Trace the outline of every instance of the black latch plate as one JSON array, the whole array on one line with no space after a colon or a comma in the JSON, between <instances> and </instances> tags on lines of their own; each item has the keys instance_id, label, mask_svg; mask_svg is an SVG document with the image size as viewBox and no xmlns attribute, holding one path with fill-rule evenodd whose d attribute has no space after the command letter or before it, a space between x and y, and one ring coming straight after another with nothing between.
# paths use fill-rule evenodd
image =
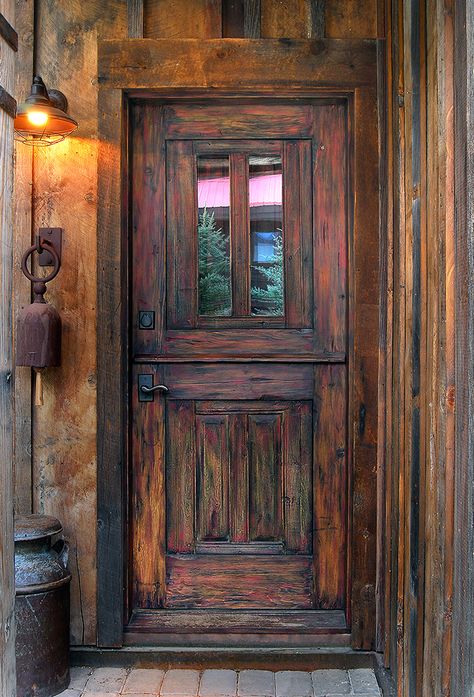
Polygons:
<instances>
[{"instance_id":1,"label":"black latch plate","mask_svg":"<svg viewBox=\"0 0 474 697\"><path fill-rule=\"evenodd\" d=\"M142 391L141 387L144 386L151 388L153 387L153 375L149 374L138 374L138 402L154 402L154 392L147 393Z\"/></svg>"}]
</instances>

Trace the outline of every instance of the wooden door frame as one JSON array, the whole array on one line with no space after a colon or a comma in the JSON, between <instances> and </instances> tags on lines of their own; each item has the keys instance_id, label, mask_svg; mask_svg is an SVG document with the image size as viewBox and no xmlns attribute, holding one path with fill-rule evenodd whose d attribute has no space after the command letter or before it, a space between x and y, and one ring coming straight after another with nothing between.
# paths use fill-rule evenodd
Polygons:
<instances>
[{"instance_id":1,"label":"wooden door frame","mask_svg":"<svg viewBox=\"0 0 474 697\"><path fill-rule=\"evenodd\" d=\"M377 42L373 40L258 40L236 39L198 40L191 39L173 40L128 39L99 42L99 169L97 247L97 440L98 474L97 555L98 577L97 608L99 646L118 647L123 643L124 593L127 570L127 500L129 372L129 320L128 297L129 284L128 223L128 102L133 97L287 97L348 97L351 123L349 149L352 153L351 183L358 195L348 213L352 235L349 239L349 313L358 319L348 343L349 367L354 379L349 386L349 449L352 485L349 509L352 558L351 571L351 607L352 647L372 650L375 639L375 609L377 376L364 372L364 365L378 361L378 253L379 221L377 109ZM373 271L368 273L367 258Z\"/></svg>"}]
</instances>

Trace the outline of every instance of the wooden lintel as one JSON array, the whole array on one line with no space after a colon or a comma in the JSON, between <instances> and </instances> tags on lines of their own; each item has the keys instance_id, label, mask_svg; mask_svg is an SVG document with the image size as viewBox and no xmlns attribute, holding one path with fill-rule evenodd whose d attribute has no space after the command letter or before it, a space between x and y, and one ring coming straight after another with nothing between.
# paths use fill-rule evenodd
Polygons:
<instances>
[{"instance_id":1,"label":"wooden lintel","mask_svg":"<svg viewBox=\"0 0 474 697\"><path fill-rule=\"evenodd\" d=\"M0 35L9 45L14 51L18 51L18 34L6 19L3 14L0 13Z\"/></svg>"},{"instance_id":2,"label":"wooden lintel","mask_svg":"<svg viewBox=\"0 0 474 697\"><path fill-rule=\"evenodd\" d=\"M99 84L107 88L130 89L180 88L185 89L209 88L213 89L273 91L291 85L294 92L310 88L353 88L374 83L376 79L376 42L372 40L346 40L330 39L318 40L268 39L264 40L232 39L185 39L177 40L161 39L157 40L129 39L125 40L110 40L99 42Z\"/></svg>"},{"instance_id":3,"label":"wooden lintel","mask_svg":"<svg viewBox=\"0 0 474 697\"><path fill-rule=\"evenodd\" d=\"M16 114L17 103L15 99L0 85L0 108L13 118L15 118Z\"/></svg>"}]
</instances>

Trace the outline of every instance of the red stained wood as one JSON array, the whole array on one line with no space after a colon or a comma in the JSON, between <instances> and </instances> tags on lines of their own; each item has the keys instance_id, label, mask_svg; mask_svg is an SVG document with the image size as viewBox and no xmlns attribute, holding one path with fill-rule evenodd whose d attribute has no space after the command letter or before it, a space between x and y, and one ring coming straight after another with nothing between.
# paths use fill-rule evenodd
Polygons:
<instances>
[{"instance_id":1,"label":"red stained wood","mask_svg":"<svg viewBox=\"0 0 474 697\"><path fill-rule=\"evenodd\" d=\"M166 594L156 602L155 608L286 609L345 609L347 601L347 371L346 362L347 211L346 126L344 105L242 104L238 113L227 105L177 104L154 105L155 111L165 114L167 285L157 299L156 334L163 337L158 350L140 351L137 358L144 373L151 369L142 363L159 364L159 379L170 389L166 399L166 547L159 563L166 566ZM249 310L248 154L282 154L284 178L283 221L285 288L285 317L245 317ZM229 153L231 177L231 241L233 272L233 318L210 318L197 316L196 153ZM285 140L279 140L272 122L281 124L280 111L297 118ZM144 207L156 209L158 199L150 196ZM159 211L147 209L145 221L152 221ZM329 143L327 155L320 147L323 137ZM144 405L151 414L156 410L154 402ZM313 315L313 293L320 313ZM152 153L150 171L159 165ZM143 152L155 152L151 141ZM321 138L310 140L315 129Z\"/></svg>"},{"instance_id":2,"label":"red stained wood","mask_svg":"<svg viewBox=\"0 0 474 697\"><path fill-rule=\"evenodd\" d=\"M319 607L326 609L345 608L347 551L347 434L346 430L347 414L346 388L347 372L346 366L316 366L315 371L315 417L314 440L315 474L313 484L314 508L314 553L316 602Z\"/></svg>"},{"instance_id":3,"label":"red stained wood","mask_svg":"<svg viewBox=\"0 0 474 697\"><path fill-rule=\"evenodd\" d=\"M250 314L250 257L249 240L248 169L248 158L246 152L238 152L230 154L231 195L231 223L230 227L231 233L232 287L232 311L235 316L245 316Z\"/></svg>"},{"instance_id":4,"label":"red stained wood","mask_svg":"<svg viewBox=\"0 0 474 697\"><path fill-rule=\"evenodd\" d=\"M195 167L192 142L188 141L168 142L166 151L167 173L167 271L168 313L167 318L169 327L191 327L195 325L197 310L196 229L197 221L196 217Z\"/></svg>"},{"instance_id":5,"label":"red stained wood","mask_svg":"<svg viewBox=\"0 0 474 697\"><path fill-rule=\"evenodd\" d=\"M165 121L166 137L170 139L191 138L198 139L215 138L219 139L232 138L257 138L264 133L267 138L296 138L311 137L313 131L312 110L311 105L273 104L271 108L263 104L244 104L231 108L224 104L208 105L204 108L199 105L177 103L165 107Z\"/></svg>"},{"instance_id":6,"label":"red stained wood","mask_svg":"<svg viewBox=\"0 0 474 697\"><path fill-rule=\"evenodd\" d=\"M313 405L309 402L294 402L284 417L283 442L283 450L285 454L284 469L284 524L285 530L284 537L287 550L299 553L310 553L312 548L313 503L312 490L313 471L312 422Z\"/></svg>"},{"instance_id":7,"label":"red stained wood","mask_svg":"<svg viewBox=\"0 0 474 697\"><path fill-rule=\"evenodd\" d=\"M169 401L167 405L167 460L166 469L167 549L168 553L179 552L192 552L194 548L195 496L196 444L196 437L194 417L194 404L190 401Z\"/></svg>"},{"instance_id":8,"label":"red stained wood","mask_svg":"<svg viewBox=\"0 0 474 697\"><path fill-rule=\"evenodd\" d=\"M163 324L157 322L154 329L140 330L138 324L138 314L140 310L148 310L158 312L163 303L166 276L165 271L165 217L162 213L165 200L165 142L163 138L162 111L157 112L151 104L135 104L131 114L131 148L133 155L131 159L131 199L132 254L134 261L134 290L131 309L134 320L132 323L133 345L138 352L161 352L163 336Z\"/></svg>"},{"instance_id":9,"label":"red stained wood","mask_svg":"<svg viewBox=\"0 0 474 697\"><path fill-rule=\"evenodd\" d=\"M230 498L232 504L230 513L231 521L231 538L235 544L245 542L249 539L249 518L247 514L249 495L249 477L248 473L249 461L248 436L248 413L251 402L245 401L245 412L237 413L231 409L235 407L235 403L219 402L200 402L198 409L211 409L215 412L223 411L228 412L231 423L230 433L232 457L231 461ZM261 404L257 403L256 409L261 409Z\"/></svg>"},{"instance_id":10,"label":"red stained wood","mask_svg":"<svg viewBox=\"0 0 474 697\"><path fill-rule=\"evenodd\" d=\"M133 390L133 411L134 415L132 441L134 466L132 488L133 532L132 536L133 574L133 605L145 608L153 608L161 605L165 596L165 565L164 556L166 547L165 532L165 484L164 480L165 452L165 412L164 397L156 395L152 410L148 409L148 403L138 401L138 392ZM162 376L162 369L154 368L154 381L159 381ZM134 371L134 381L136 385L137 373L141 372L139 368ZM153 545L148 543L153 539Z\"/></svg>"},{"instance_id":11,"label":"red stained wood","mask_svg":"<svg viewBox=\"0 0 474 697\"><path fill-rule=\"evenodd\" d=\"M253 330L238 328L219 328L228 321L224 320L218 322L220 326L211 332L201 329L192 331L180 330L171 330L167 331L163 347L164 355L171 358L190 357L200 357L215 358L221 360L226 357L242 358L251 357L256 359L264 357L272 358L278 355L288 361L288 355L299 359L305 357L309 360L332 360L343 361L345 356L344 351L334 354L322 352L318 354L313 350L313 331L306 329L290 329L266 328L267 321L272 318L255 317L250 319L249 325Z\"/></svg>"},{"instance_id":12,"label":"red stained wood","mask_svg":"<svg viewBox=\"0 0 474 697\"><path fill-rule=\"evenodd\" d=\"M256 558L235 556L220 557L217 565L214 556L195 555L183 556L167 556L167 575L168 579L167 600L167 608L209 608L224 609L253 608L310 609L312 605L312 558L308 556L293 556L284 558L272 556L260 556Z\"/></svg>"},{"instance_id":13,"label":"red stained wood","mask_svg":"<svg viewBox=\"0 0 474 697\"><path fill-rule=\"evenodd\" d=\"M210 364L186 363L184 364L167 364L163 367L165 383L174 399L225 399L263 399L267 400L282 399L312 399L312 366L296 364L279 365L271 364Z\"/></svg>"},{"instance_id":14,"label":"red stained wood","mask_svg":"<svg viewBox=\"0 0 474 697\"><path fill-rule=\"evenodd\" d=\"M279 414L251 414L249 418L249 491L250 495L249 510L249 537L252 541L281 539L282 533L282 512L281 508L283 489L282 485L281 448L281 419Z\"/></svg>"},{"instance_id":15,"label":"red stained wood","mask_svg":"<svg viewBox=\"0 0 474 697\"><path fill-rule=\"evenodd\" d=\"M312 193L311 160L312 144L310 140L290 141L285 143L283 168L284 176L284 223L283 230L285 253L285 304L286 326L290 328L312 327L312 307L313 303L311 279L312 275Z\"/></svg>"},{"instance_id":16,"label":"red stained wood","mask_svg":"<svg viewBox=\"0 0 474 697\"><path fill-rule=\"evenodd\" d=\"M314 184L315 188L314 203L314 320L316 349L329 352L346 350L347 301L347 257L348 237L347 214L347 154L346 150L347 128L345 121L345 109L341 106L335 105L315 110Z\"/></svg>"},{"instance_id":17,"label":"red stained wood","mask_svg":"<svg viewBox=\"0 0 474 697\"><path fill-rule=\"evenodd\" d=\"M201 415L196 417L197 443L197 455L196 470L197 474L196 491L196 507L197 515L196 536L198 540L226 540L229 535L229 468L230 464L229 439L229 424L227 415Z\"/></svg>"}]
</instances>

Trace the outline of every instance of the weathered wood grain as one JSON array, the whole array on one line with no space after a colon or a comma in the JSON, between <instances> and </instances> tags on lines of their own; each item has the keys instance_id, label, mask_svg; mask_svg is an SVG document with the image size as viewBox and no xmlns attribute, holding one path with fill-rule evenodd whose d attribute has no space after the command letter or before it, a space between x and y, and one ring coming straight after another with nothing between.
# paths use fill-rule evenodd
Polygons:
<instances>
[{"instance_id":1,"label":"weathered wood grain","mask_svg":"<svg viewBox=\"0 0 474 697\"><path fill-rule=\"evenodd\" d=\"M14 209L13 280L14 290L12 299L14 322L16 328L16 317L19 311L31 302L31 284L21 271L21 258L25 249L31 245L32 237L33 175L33 148L17 144L15 151ZM14 446L15 492L15 513L26 514L32 513L32 493L33 489L32 472L32 393L31 370L24 367L15 371L14 391L15 411ZM27 0L17 6L15 22L19 37L18 60L23 69L16 72L16 94L22 99L28 94L31 87L31 76L33 72L33 47L34 33L33 0Z\"/></svg>"},{"instance_id":2,"label":"weathered wood grain","mask_svg":"<svg viewBox=\"0 0 474 697\"><path fill-rule=\"evenodd\" d=\"M262 0L261 13L261 38L313 38L320 39L324 38L324 0Z\"/></svg>"},{"instance_id":3,"label":"weathered wood grain","mask_svg":"<svg viewBox=\"0 0 474 697\"><path fill-rule=\"evenodd\" d=\"M363 2L359 0L345 0L342 2L339 0L325 0L325 31L327 37L336 38L373 38L377 37L377 15L378 5L377 0L367 0Z\"/></svg>"},{"instance_id":4,"label":"weathered wood grain","mask_svg":"<svg viewBox=\"0 0 474 697\"><path fill-rule=\"evenodd\" d=\"M97 222L99 234L97 245L97 299L99 320L97 326L97 505L97 570L100 581L97 587L97 644L104 646L120 646L122 641L124 588L122 579L125 551L122 545L124 518L123 495L126 434L116 427L125 417L124 408L128 401L127 368L124 361L128 349L123 332L127 306L123 303L115 304L114 297L121 297L126 290L121 271L123 248L117 232L117 221L120 229L120 195L121 181L115 177L114 162L121 162L122 110L122 96L118 90L100 94L98 102L100 144L97 161L101 172L97 193L99 202ZM120 358L118 362L111 354L118 349Z\"/></svg>"},{"instance_id":5,"label":"weathered wood grain","mask_svg":"<svg viewBox=\"0 0 474 697\"><path fill-rule=\"evenodd\" d=\"M281 41L269 39L249 42L243 39L199 40L193 39L161 40L157 41L136 39L127 41L111 40L99 42L99 80L102 85L114 88L145 90L178 88L218 88L230 90L267 91L282 89L295 92L316 87L340 89L376 82L376 51L375 42L370 40L344 40L330 39L310 41L296 40ZM243 60L245 64L245 81L242 81L241 71L236 68Z\"/></svg>"},{"instance_id":6,"label":"weathered wood grain","mask_svg":"<svg viewBox=\"0 0 474 697\"><path fill-rule=\"evenodd\" d=\"M245 399L312 399L312 366L295 364L281 365L261 364L257 365L249 364L222 365L217 363L213 365L188 363L180 365L165 364L164 369L164 380L170 391L171 396L176 399L240 399L245 389Z\"/></svg>"},{"instance_id":7,"label":"weathered wood grain","mask_svg":"<svg viewBox=\"0 0 474 697\"><path fill-rule=\"evenodd\" d=\"M222 0L222 19L223 27L222 36L225 38L235 38L239 37L252 38L260 38L261 34L261 0Z\"/></svg>"},{"instance_id":8,"label":"weathered wood grain","mask_svg":"<svg viewBox=\"0 0 474 697\"><path fill-rule=\"evenodd\" d=\"M99 610L107 615L107 632L122 631L123 583L118 583L120 599L112 592L117 588L116 573L121 573L123 566L119 540L123 539L121 530L123 439L117 425L127 390L119 360L109 358L112 347L122 350L123 304L111 301L115 293L121 294L124 288L120 272L121 236L114 216L120 212L121 180L113 168L121 163L121 94L115 93L98 107L96 38L127 35L126 3L116 1L100 5L90 0L76 0L60 5L49 0L37 6L37 70L47 85L61 90L67 95L70 112L81 125L73 136L54 146L35 153L33 226L38 227L60 226L65 230L61 272L48 289L50 299L61 313L63 321L62 366L44 374L44 407L34 409L33 492L34 511L55 515L63 522L66 536L71 542L70 567L72 572L71 599L71 643L96 643L96 568L98 563L107 569L99 596ZM109 494L103 498L97 531L97 486L102 491L110 486ZM96 362L97 272L99 276L99 318L97 322L100 349ZM104 465L97 477L97 447ZM100 396L96 401L96 380L101 383ZM98 553L96 545L97 534L101 541ZM95 251L98 235L100 254Z\"/></svg>"},{"instance_id":9,"label":"weathered wood grain","mask_svg":"<svg viewBox=\"0 0 474 697\"><path fill-rule=\"evenodd\" d=\"M144 38L144 0L127 0L128 26L128 34L129 38Z\"/></svg>"},{"instance_id":10,"label":"weathered wood grain","mask_svg":"<svg viewBox=\"0 0 474 697\"><path fill-rule=\"evenodd\" d=\"M12 197L13 193L13 119L6 111L0 110L0 314L2 318L0 325L0 589L0 693L6 697L14 697L16 693L15 666L15 623L14 612L15 600L13 522L14 483L13 460L13 361L12 338L13 333L11 301L12 293L13 237L12 231L13 223ZM0 64L0 82L9 92L13 91L15 80L15 61L13 49L4 45L2 49L2 60ZM14 1L4 0L0 4L0 10L12 23L14 16Z\"/></svg>"},{"instance_id":11,"label":"weathered wood grain","mask_svg":"<svg viewBox=\"0 0 474 697\"><path fill-rule=\"evenodd\" d=\"M196 534L197 540L228 540L230 531L229 520L229 505L234 505L229 497L230 457L229 426L229 416L224 414L216 415L206 415L196 416ZM173 492L169 493L174 496Z\"/></svg>"},{"instance_id":12,"label":"weathered wood grain","mask_svg":"<svg viewBox=\"0 0 474 697\"><path fill-rule=\"evenodd\" d=\"M314 304L313 309L316 349L328 352L346 350L347 332L347 318L348 248L349 242L347 172L347 119L345 107L337 106L316 108L314 112L314 131L315 145L313 153L313 173L315 192L313 202L313 211L314 241L313 262Z\"/></svg>"},{"instance_id":13,"label":"weathered wood grain","mask_svg":"<svg viewBox=\"0 0 474 697\"><path fill-rule=\"evenodd\" d=\"M230 108L229 105L209 103L204 106L192 103L182 104L178 102L164 106L164 120L165 132L168 139L183 138L204 140L201 147L205 147L205 139L256 139L263 137L267 139L311 137L313 130L313 108L309 105L302 105L285 102L268 104L260 102L256 104L243 102ZM229 143L230 152L239 147L239 143ZM225 147L217 142L216 147ZM275 147L270 141L269 148ZM242 142L243 150L246 144Z\"/></svg>"},{"instance_id":14,"label":"weathered wood grain","mask_svg":"<svg viewBox=\"0 0 474 697\"><path fill-rule=\"evenodd\" d=\"M131 201L132 259L140 261L134 265L131 305L132 325L132 343L134 352L161 353L164 330L165 290L166 283L165 260L166 255L165 232L165 146L162 127L162 110L156 110L151 104L134 104L131 109L131 152L130 157L131 175L130 179ZM139 312L146 310L155 312L155 327L148 329L139 329Z\"/></svg>"},{"instance_id":15,"label":"weathered wood grain","mask_svg":"<svg viewBox=\"0 0 474 697\"><path fill-rule=\"evenodd\" d=\"M192 553L194 549L196 462L196 446L195 405L191 398L182 401L168 400L167 407L167 449L166 476L167 544L166 549L168 553ZM169 383L168 376L164 375L165 384Z\"/></svg>"},{"instance_id":16,"label":"weathered wood grain","mask_svg":"<svg viewBox=\"0 0 474 697\"><path fill-rule=\"evenodd\" d=\"M313 463L312 431L313 405L309 402L293 402L284 415L284 424L282 436L283 468L284 514L284 536L286 549L293 552L304 553L310 553L312 549L313 535L314 500L312 494L312 481L314 476Z\"/></svg>"},{"instance_id":17,"label":"weathered wood grain","mask_svg":"<svg viewBox=\"0 0 474 697\"><path fill-rule=\"evenodd\" d=\"M312 328L312 309L313 301L312 290L313 258L311 169L312 164L311 149L311 140L303 141L287 141L284 146L283 169L283 194L284 198L283 209L284 218L283 226L285 314L287 328Z\"/></svg>"},{"instance_id":18,"label":"weathered wood grain","mask_svg":"<svg viewBox=\"0 0 474 697\"><path fill-rule=\"evenodd\" d=\"M282 468L281 419L279 414L262 414L249 414L248 427L249 469L249 537L250 541L279 540L282 536L282 501L283 495Z\"/></svg>"},{"instance_id":19,"label":"weathered wood grain","mask_svg":"<svg viewBox=\"0 0 474 697\"><path fill-rule=\"evenodd\" d=\"M195 326L197 315L197 237L195 233L197 226L197 212L195 202L195 166L192 141L183 141L167 142L166 155L167 206L166 211L167 235L167 324L168 328L191 328ZM157 211L157 215L162 215L162 211Z\"/></svg>"},{"instance_id":20,"label":"weathered wood grain","mask_svg":"<svg viewBox=\"0 0 474 697\"><path fill-rule=\"evenodd\" d=\"M315 597L317 606L323 609L334 609L346 607L346 593L348 552L347 543L348 463L347 412L346 386L347 382L347 366L317 366L315 370L314 455L313 499L314 503L313 540Z\"/></svg>"},{"instance_id":21,"label":"weathered wood grain","mask_svg":"<svg viewBox=\"0 0 474 697\"><path fill-rule=\"evenodd\" d=\"M0 109L4 111L6 114L12 118L15 118L17 105L16 101L8 91L4 87L0 86Z\"/></svg>"},{"instance_id":22,"label":"weathered wood grain","mask_svg":"<svg viewBox=\"0 0 474 697\"><path fill-rule=\"evenodd\" d=\"M155 39L169 38L173 39L190 38L199 38L203 39L218 38L222 36L222 9L220 0L177 0L145 0L144 37Z\"/></svg>"},{"instance_id":23,"label":"weathered wood grain","mask_svg":"<svg viewBox=\"0 0 474 697\"><path fill-rule=\"evenodd\" d=\"M168 555L167 560L168 586L167 591L167 608L204 608L227 609L252 608L261 609L278 607L282 609L310 609L312 605L312 556L258 556L258 565L253 558L228 555L220 557L217 566L214 557L202 555L186 555L174 556Z\"/></svg>"},{"instance_id":24,"label":"weathered wood grain","mask_svg":"<svg viewBox=\"0 0 474 697\"><path fill-rule=\"evenodd\" d=\"M469 691L474 679L474 634L471 619L473 612L474 570L472 564L474 548L474 532L470 523L473 519L474 441L473 357L474 353L472 322L474 314L473 238L471 233L474 216L474 177L473 162L469 155L472 150L474 127L474 88L473 73L474 51L474 9L471 2L462 2L457 5L454 17L456 32L454 74L456 87L455 98L455 227L455 310L456 314L455 395L455 514L453 621L453 647L452 696L457 697Z\"/></svg>"},{"instance_id":25,"label":"weathered wood grain","mask_svg":"<svg viewBox=\"0 0 474 697\"><path fill-rule=\"evenodd\" d=\"M14 52L18 51L18 33L4 15L5 14L0 13L0 36L9 46Z\"/></svg>"},{"instance_id":26,"label":"weathered wood grain","mask_svg":"<svg viewBox=\"0 0 474 697\"><path fill-rule=\"evenodd\" d=\"M133 571L132 607L153 608L161 605L165 597L165 567L164 558L166 546L165 451L165 404L163 395L155 395L153 404L138 401L138 374L143 370L136 366L133 373L132 410L133 416L131 441L134 466L132 472L131 494L133 515L132 520L132 558L131 562ZM153 372L155 383L159 384L162 380L162 370L155 368Z\"/></svg>"},{"instance_id":27,"label":"weathered wood grain","mask_svg":"<svg viewBox=\"0 0 474 697\"><path fill-rule=\"evenodd\" d=\"M245 316L250 314L250 256L249 233L249 209L248 157L245 152L231 153L229 158L230 164L230 236L232 272L232 314L238 316Z\"/></svg>"},{"instance_id":28,"label":"weathered wood grain","mask_svg":"<svg viewBox=\"0 0 474 697\"><path fill-rule=\"evenodd\" d=\"M326 611L316 610L303 612L294 610L238 611L215 611L208 613L197 610L182 610L176 609L171 611L164 610L156 612L152 612L140 610L135 611L131 623L132 631L166 633L170 632L183 633L188 633L190 625L195 632L222 632L231 634L247 632L251 629L257 629L259 633L277 633L304 634L347 631L344 611Z\"/></svg>"},{"instance_id":29,"label":"weathered wood grain","mask_svg":"<svg viewBox=\"0 0 474 697\"><path fill-rule=\"evenodd\" d=\"M354 647L368 649L374 647L375 635L376 528L377 417L378 365L378 262L378 220L379 216L378 161L376 92L374 88L355 92L352 136L355 150L354 161L354 179L353 238L351 249L353 256L353 271L349 282L350 296L350 320L353 324L353 349L349 361L349 374L353 376L352 398L349 405L350 421L354 426L351 436L353 511L351 544L350 549L352 573L352 641Z\"/></svg>"}]
</instances>

